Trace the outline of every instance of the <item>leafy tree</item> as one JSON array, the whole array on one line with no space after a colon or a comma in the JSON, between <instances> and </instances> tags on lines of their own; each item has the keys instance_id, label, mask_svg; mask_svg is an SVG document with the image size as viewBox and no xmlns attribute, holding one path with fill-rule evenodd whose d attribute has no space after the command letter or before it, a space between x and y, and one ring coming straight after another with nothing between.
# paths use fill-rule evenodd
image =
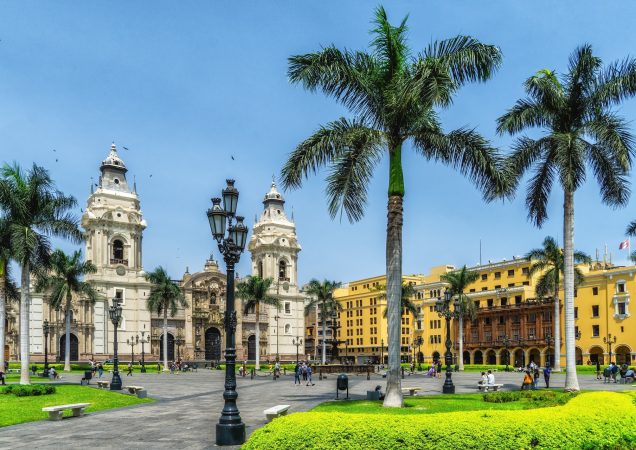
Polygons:
<instances>
[{"instance_id":1,"label":"leafy tree","mask_svg":"<svg viewBox=\"0 0 636 450\"><path fill-rule=\"evenodd\" d=\"M6 308L9 300L19 301L19 293L11 275L11 268L10 264L11 258L11 247L8 223L7 219L0 219L0 371L5 365L5 351L4 353L6 334L5 324L6 322Z\"/></svg>"},{"instance_id":2,"label":"leafy tree","mask_svg":"<svg viewBox=\"0 0 636 450\"><path fill-rule=\"evenodd\" d=\"M327 318L331 317L334 312L340 310L341 306L339 302L333 298L333 291L341 286L341 282L325 280L322 282L316 279L312 279L305 288L305 293L311 297L305 308L306 317L316 306L320 305L320 318L322 325L322 364L326 364L326 322ZM336 339L335 335L332 339Z\"/></svg>"},{"instance_id":3,"label":"leafy tree","mask_svg":"<svg viewBox=\"0 0 636 450\"><path fill-rule=\"evenodd\" d=\"M65 321L65 350L64 371L70 371L70 345L71 323L72 295L83 297L93 304L100 296L90 283L83 281L84 275L96 273L97 269L91 262L82 261L81 251L75 251L70 257L61 250L56 250L51 255L48 268L37 273L36 291L48 294L50 307L58 310L64 307Z\"/></svg>"},{"instance_id":4,"label":"leafy tree","mask_svg":"<svg viewBox=\"0 0 636 450\"><path fill-rule=\"evenodd\" d=\"M280 300L268 294L269 289L273 281L272 277L264 279L258 276L247 276L246 279L237 284L237 291L238 295L244 302L244 310L246 314L251 310L255 310L255 332L256 354L255 369L260 371L260 310L261 304L275 306L277 309L280 308Z\"/></svg>"},{"instance_id":5,"label":"leafy tree","mask_svg":"<svg viewBox=\"0 0 636 450\"><path fill-rule=\"evenodd\" d=\"M629 195L627 175L631 165L633 149L633 137L625 120L614 111L614 107L636 93L636 61L629 59L603 67L601 59L593 55L591 45L582 45L570 57L568 72L561 76L551 70L541 70L525 81L526 98L520 100L498 120L498 132L514 135L533 128L541 128L545 133L537 139L526 136L517 139L509 159L510 173L520 180L522 174L533 168L533 173L529 180L526 198L529 219L537 226L541 227L547 218L547 203L554 184L559 182L564 194L564 297L566 372L565 391L579 391L579 386L576 371L574 324L574 193L585 181L587 169L591 171L598 181L603 202L614 207L627 205Z\"/></svg>"},{"instance_id":6,"label":"leafy tree","mask_svg":"<svg viewBox=\"0 0 636 450\"><path fill-rule=\"evenodd\" d=\"M8 221L12 257L19 263L21 271L20 330L21 384L30 384L29 354L30 350L29 341L30 279L31 273L47 267L50 256L50 237L58 237L68 239L75 243L80 243L82 238L77 219L70 211L77 205L75 199L58 191L46 170L34 164L30 170L24 172L18 164L10 166L5 164L0 172L0 210L3 218Z\"/></svg>"},{"instance_id":7,"label":"leafy tree","mask_svg":"<svg viewBox=\"0 0 636 450\"><path fill-rule=\"evenodd\" d=\"M528 278L538 273L541 274L536 285L536 295L540 297L544 297L552 295L555 301L554 306L554 328L553 332L554 344L554 371L560 371L561 331L560 305L559 292L562 275L564 271L564 257L563 250L558 245L557 241L553 238L548 236L543 240L543 247L531 250L524 257L532 261L528 274ZM591 258L583 252L574 251L574 263L591 263ZM574 267L574 283L576 287L582 282L584 278L583 274L579 268Z\"/></svg>"},{"instance_id":8,"label":"leafy tree","mask_svg":"<svg viewBox=\"0 0 636 450\"><path fill-rule=\"evenodd\" d=\"M304 178L326 166L330 167L327 183L328 208L332 218L343 211L352 223L362 218L367 198L367 189L377 164L385 156L389 158L388 211L386 246L386 266L388 306L388 344L389 366L384 407L401 407L403 403L400 385L400 307L402 272L402 236L404 183L402 167L402 148L408 144L427 160L440 162L457 169L484 190L486 200L491 200L507 190L506 175L500 171L500 159L495 149L473 129L464 128L444 133L436 109L449 106L455 93L467 82L487 80L501 63L501 53L497 47L483 44L470 36L460 36L432 43L419 54L413 55L406 42L406 18L397 26L391 25L383 7L376 9L370 52L342 50L329 46L317 52L289 57L288 73L291 82L300 84L310 91L320 90L352 111L354 118L341 118L322 126L292 152L282 170L284 188L299 188Z\"/></svg>"},{"instance_id":9,"label":"leafy tree","mask_svg":"<svg viewBox=\"0 0 636 450\"><path fill-rule=\"evenodd\" d=\"M145 275L146 280L151 283L151 289L147 301L147 309L152 312L156 312L159 315L163 315L163 359L164 371L169 371L168 360L168 347L167 343L168 327L168 312L172 318L174 317L179 307L187 308L188 304L178 284L173 281L163 267L159 266L153 271Z\"/></svg>"},{"instance_id":10,"label":"leafy tree","mask_svg":"<svg viewBox=\"0 0 636 450\"><path fill-rule=\"evenodd\" d=\"M449 284L449 288L451 295L457 299L457 304L460 314L458 320L459 366L459 370L464 370L463 353L463 323L464 317L473 320L476 316L476 310L474 302L469 299L464 292L468 286L478 280L479 274L474 271L469 271L465 264L461 269L441 275L440 279Z\"/></svg>"}]
</instances>

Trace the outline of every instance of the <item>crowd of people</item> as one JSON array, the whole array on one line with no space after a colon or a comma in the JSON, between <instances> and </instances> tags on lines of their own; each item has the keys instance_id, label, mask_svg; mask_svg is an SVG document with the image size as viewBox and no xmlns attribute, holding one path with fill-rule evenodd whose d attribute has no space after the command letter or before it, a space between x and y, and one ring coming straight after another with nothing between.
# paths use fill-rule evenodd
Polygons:
<instances>
[{"instance_id":1,"label":"crowd of people","mask_svg":"<svg viewBox=\"0 0 636 450\"><path fill-rule=\"evenodd\" d=\"M632 382L633 383L636 378L636 371L625 363L620 366L613 362L603 369L601 378L601 366L599 361L597 361L596 366L597 380L603 379L604 383Z\"/></svg>"},{"instance_id":2,"label":"crowd of people","mask_svg":"<svg viewBox=\"0 0 636 450\"><path fill-rule=\"evenodd\" d=\"M305 381L307 386L313 386L315 385L312 380L312 369L310 364L304 361L301 361L295 365L294 370L294 384L301 385L301 378L303 383Z\"/></svg>"}]
</instances>

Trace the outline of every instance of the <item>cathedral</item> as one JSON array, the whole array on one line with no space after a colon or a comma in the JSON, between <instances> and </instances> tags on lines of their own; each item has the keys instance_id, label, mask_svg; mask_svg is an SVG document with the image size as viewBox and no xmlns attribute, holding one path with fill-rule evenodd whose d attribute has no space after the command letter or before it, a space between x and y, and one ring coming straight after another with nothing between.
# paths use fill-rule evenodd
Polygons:
<instances>
[{"instance_id":1,"label":"cathedral","mask_svg":"<svg viewBox=\"0 0 636 450\"><path fill-rule=\"evenodd\" d=\"M96 266L97 271L86 278L100 294L100 299L94 303L80 297L72 300L70 351L70 361L103 360L113 356L113 327L108 315L108 309L113 299L118 299L122 307L122 320L118 330L118 351L121 360L140 359L141 344L144 348L146 362L163 358L163 318L147 310L146 303L152 285L146 280L143 265L143 233L148 225L143 216L135 182L131 187L126 176L128 169L112 143L107 157L101 162L99 182L93 186L81 219L85 242L84 257ZM284 208L285 201L273 180L269 190L264 196L262 213L256 218L248 248L251 255L251 274L274 279L269 294L280 299L280 307L266 306L261 308L258 330L254 310L244 310L242 299L235 299L238 322L236 332L237 361L254 361L256 357L256 339L260 340L260 361L295 360L297 352L303 357L304 308L305 298L298 286L297 263L300 250L293 218L289 219ZM168 318L168 359L217 363L222 361L225 342L223 319L226 303L226 276L219 267L219 263L211 255L200 272L190 273L188 268L178 282L189 305ZM43 324L46 319L50 326L48 346L49 361L63 361L65 348L64 311L49 308L46 293L33 293L30 319L31 353L34 360L43 360L44 347ZM8 312L7 349L10 359L18 358L17 306Z\"/></svg>"}]
</instances>

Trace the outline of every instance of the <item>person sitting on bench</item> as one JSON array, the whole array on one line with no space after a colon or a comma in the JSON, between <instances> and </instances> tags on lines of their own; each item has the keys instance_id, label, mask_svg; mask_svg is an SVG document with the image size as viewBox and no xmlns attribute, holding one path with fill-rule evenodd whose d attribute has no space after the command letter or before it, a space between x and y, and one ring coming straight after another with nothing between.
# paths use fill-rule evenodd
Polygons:
<instances>
[{"instance_id":1,"label":"person sitting on bench","mask_svg":"<svg viewBox=\"0 0 636 450\"><path fill-rule=\"evenodd\" d=\"M379 392L379 400L384 400L385 396L385 395L381 390L381 386L379 385L377 385L375 389L376 392Z\"/></svg>"}]
</instances>

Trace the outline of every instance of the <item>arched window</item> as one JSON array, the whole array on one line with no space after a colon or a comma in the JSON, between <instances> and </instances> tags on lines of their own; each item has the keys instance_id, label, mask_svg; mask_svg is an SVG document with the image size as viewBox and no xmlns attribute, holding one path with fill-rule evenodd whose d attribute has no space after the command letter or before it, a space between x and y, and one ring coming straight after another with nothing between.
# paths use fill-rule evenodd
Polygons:
<instances>
[{"instance_id":1,"label":"arched window","mask_svg":"<svg viewBox=\"0 0 636 450\"><path fill-rule=\"evenodd\" d=\"M263 278L263 262L261 259L258 263L258 276L261 278Z\"/></svg>"},{"instance_id":2,"label":"arched window","mask_svg":"<svg viewBox=\"0 0 636 450\"><path fill-rule=\"evenodd\" d=\"M287 278L287 265L285 261L283 260L282 259L279 263L279 279L284 280L288 279Z\"/></svg>"},{"instance_id":3,"label":"arched window","mask_svg":"<svg viewBox=\"0 0 636 450\"><path fill-rule=\"evenodd\" d=\"M123 260L124 258L124 246L122 241L118 239L113 242L113 259L118 260Z\"/></svg>"}]
</instances>

